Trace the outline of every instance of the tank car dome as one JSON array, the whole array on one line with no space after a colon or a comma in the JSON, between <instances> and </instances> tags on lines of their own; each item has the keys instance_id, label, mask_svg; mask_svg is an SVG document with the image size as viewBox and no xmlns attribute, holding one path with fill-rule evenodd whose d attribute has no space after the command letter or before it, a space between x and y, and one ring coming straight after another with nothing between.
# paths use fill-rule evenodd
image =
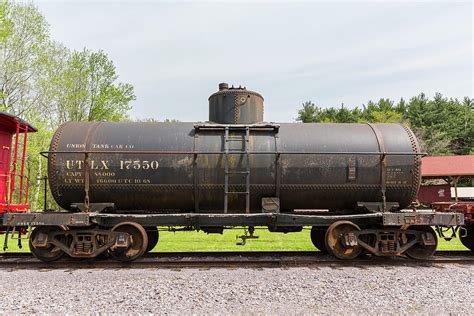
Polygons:
<instances>
[{"instance_id":1,"label":"tank car dome","mask_svg":"<svg viewBox=\"0 0 474 316\"><path fill-rule=\"evenodd\" d=\"M230 86L226 83L219 83L219 91L212 94L209 98L209 121L214 123L225 124L250 124L263 122L263 115L264 107L263 103L264 99L259 93L248 90L244 87L239 86L239 87Z\"/></svg>"}]
</instances>

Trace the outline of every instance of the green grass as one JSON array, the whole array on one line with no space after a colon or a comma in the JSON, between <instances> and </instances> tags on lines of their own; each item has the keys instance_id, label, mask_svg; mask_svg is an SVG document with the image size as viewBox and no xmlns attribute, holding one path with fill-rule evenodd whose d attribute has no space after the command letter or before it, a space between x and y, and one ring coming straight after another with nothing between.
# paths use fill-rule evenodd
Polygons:
<instances>
[{"instance_id":1,"label":"green grass","mask_svg":"<svg viewBox=\"0 0 474 316\"><path fill-rule=\"evenodd\" d=\"M438 239L438 245L437 250L470 250L464 246L459 239L460 238L453 238L452 240L448 241L447 241L443 239Z\"/></svg>"},{"instance_id":2,"label":"green grass","mask_svg":"<svg viewBox=\"0 0 474 316\"><path fill-rule=\"evenodd\" d=\"M158 245L154 248L153 252L169 252L212 251L311 251L316 249L311 242L308 229L298 233L290 233L286 234L280 233L271 233L266 229L256 229L255 234L260 237L257 239L248 239L245 246L236 245L237 240L235 235L243 235L243 229L234 229L232 230L225 230L223 234L207 234L203 232L176 232L160 231L160 239ZM458 238L448 241L441 239L438 240L438 250L469 250L463 246ZM29 251L27 240L23 241L23 248L19 250L16 240L9 240L8 247L8 251ZM0 253L3 252L3 242L4 238L2 234L0 237Z\"/></svg>"}]
</instances>

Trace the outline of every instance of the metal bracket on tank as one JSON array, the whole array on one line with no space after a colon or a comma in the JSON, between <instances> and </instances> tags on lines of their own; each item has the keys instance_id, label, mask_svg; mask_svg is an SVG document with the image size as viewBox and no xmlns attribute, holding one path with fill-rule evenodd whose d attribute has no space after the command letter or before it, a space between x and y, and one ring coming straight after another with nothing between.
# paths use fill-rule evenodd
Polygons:
<instances>
[{"instance_id":1,"label":"metal bracket on tank","mask_svg":"<svg viewBox=\"0 0 474 316\"><path fill-rule=\"evenodd\" d=\"M383 203L377 202L358 202L357 205L358 208L366 210L372 213L376 213L386 211L388 212L396 210L399 208L399 203L395 202L387 202Z\"/></svg>"},{"instance_id":2,"label":"metal bracket on tank","mask_svg":"<svg viewBox=\"0 0 474 316\"><path fill-rule=\"evenodd\" d=\"M281 187L281 153L279 152L280 148L279 144L280 142L279 133L279 129L276 128L275 131L274 135L275 143L275 191L275 197L279 199L280 195ZM278 208L279 210L279 206L278 204ZM278 203L279 205L279 200Z\"/></svg>"},{"instance_id":3,"label":"metal bracket on tank","mask_svg":"<svg viewBox=\"0 0 474 316\"><path fill-rule=\"evenodd\" d=\"M85 153L84 166L84 171L85 169L84 176L84 189L85 193L84 202L85 210L84 208L83 212L89 212L90 208L90 200L89 196L90 186L90 160L89 153Z\"/></svg>"},{"instance_id":4,"label":"metal bracket on tank","mask_svg":"<svg viewBox=\"0 0 474 316\"><path fill-rule=\"evenodd\" d=\"M199 128L195 127L194 134L194 145L193 164L193 176L194 196L195 212L199 212L199 202L200 198L199 185L199 176L198 161L199 139Z\"/></svg>"},{"instance_id":5,"label":"metal bracket on tank","mask_svg":"<svg viewBox=\"0 0 474 316\"><path fill-rule=\"evenodd\" d=\"M262 198L262 211L265 213L280 213L280 199L277 197L265 197L267 198Z\"/></svg>"},{"instance_id":6,"label":"metal bracket on tank","mask_svg":"<svg viewBox=\"0 0 474 316\"><path fill-rule=\"evenodd\" d=\"M380 173L382 201L383 205L382 212L386 212L390 210L387 209L386 194L386 188L387 168L387 164L386 159L387 155L384 140L382 134L378 128L378 127L370 123L367 123L374 133L378 144L379 150L381 153L380 159L381 167Z\"/></svg>"},{"instance_id":7,"label":"metal bracket on tank","mask_svg":"<svg viewBox=\"0 0 474 316\"><path fill-rule=\"evenodd\" d=\"M70 206L72 210L77 210L81 212L85 212L98 213L105 211L109 211L114 210L116 209L114 203L91 203L88 205L83 204L85 203L75 203Z\"/></svg>"}]
</instances>

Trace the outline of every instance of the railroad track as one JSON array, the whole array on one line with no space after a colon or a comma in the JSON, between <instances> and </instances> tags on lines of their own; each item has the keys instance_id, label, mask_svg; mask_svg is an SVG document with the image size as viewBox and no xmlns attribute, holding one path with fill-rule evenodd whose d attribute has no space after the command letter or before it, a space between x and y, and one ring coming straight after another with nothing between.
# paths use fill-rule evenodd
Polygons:
<instances>
[{"instance_id":1,"label":"railroad track","mask_svg":"<svg viewBox=\"0 0 474 316\"><path fill-rule=\"evenodd\" d=\"M91 259L72 259L66 258L50 263L45 263L38 260L29 253L0 253L0 269L13 268L53 269L114 268L239 268L243 267L248 268L307 267L328 266L375 266L379 265L388 266L407 265L411 266L441 264L474 264L474 253L467 251L439 251L430 259L418 261L401 257L384 258L380 257L366 256L353 260L338 260L331 256L315 251L275 251L271 252L178 252L150 253L142 258L130 263L118 262L107 258Z\"/></svg>"}]
</instances>

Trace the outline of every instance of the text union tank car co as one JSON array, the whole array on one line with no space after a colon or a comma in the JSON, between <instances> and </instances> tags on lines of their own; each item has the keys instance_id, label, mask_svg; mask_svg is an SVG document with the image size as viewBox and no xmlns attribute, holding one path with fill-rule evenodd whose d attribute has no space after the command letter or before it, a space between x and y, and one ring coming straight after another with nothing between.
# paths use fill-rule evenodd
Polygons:
<instances>
[{"instance_id":1,"label":"text union tank car co","mask_svg":"<svg viewBox=\"0 0 474 316\"><path fill-rule=\"evenodd\" d=\"M30 238L30 246L35 255L44 260L53 260L65 253L73 257L94 257L105 251L120 260L134 260L155 246L158 241L158 227L177 227L181 230L202 230L209 233L220 233L226 228L245 227L252 236L255 226L264 226L273 232L296 232L310 226L312 240L315 246L342 259L354 258L364 252L380 255L405 255L415 258L425 258L436 250L436 236L431 226L453 227L462 224L462 216L445 213L400 211L411 204L419 188L421 152L416 138L408 128L399 124L314 124L265 122L263 97L259 93L221 83L218 91L209 97L209 121L201 123L87 122L70 122L60 126L53 137L47 156L50 189L55 200L65 211L53 214L35 213L34 218L22 217L23 222L37 227ZM5 221L9 226L21 219L9 216Z\"/></svg>"}]
</instances>

